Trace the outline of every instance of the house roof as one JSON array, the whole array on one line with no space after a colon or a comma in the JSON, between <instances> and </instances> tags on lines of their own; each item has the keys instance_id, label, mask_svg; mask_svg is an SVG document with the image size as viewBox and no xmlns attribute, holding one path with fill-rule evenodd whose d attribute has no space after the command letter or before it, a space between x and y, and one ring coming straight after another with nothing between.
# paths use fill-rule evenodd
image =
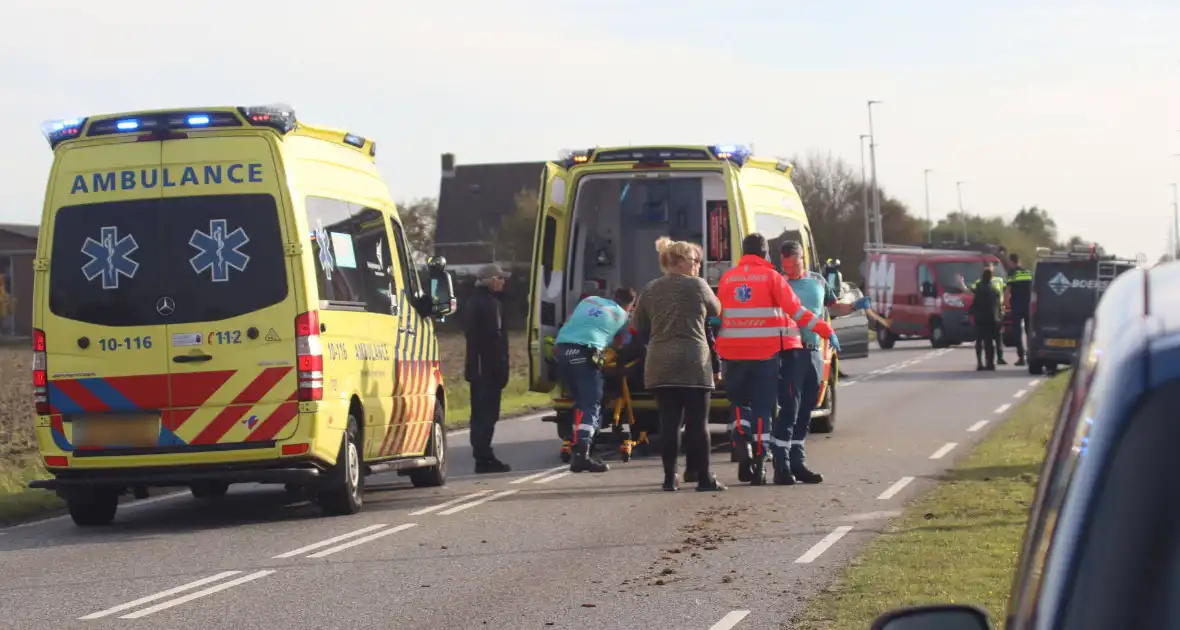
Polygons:
<instances>
[{"instance_id":1,"label":"house roof","mask_svg":"<svg viewBox=\"0 0 1180 630\"><path fill-rule=\"evenodd\" d=\"M467 243L487 240L491 231L499 226L502 218L515 210L515 195L522 190L537 190L545 162L533 162L459 165L447 170L447 162L444 156L444 168L440 186L435 239L436 251L442 246L447 250L448 259L453 260L457 247L446 247L446 243Z\"/></svg>"},{"instance_id":2,"label":"house roof","mask_svg":"<svg viewBox=\"0 0 1180 630\"><path fill-rule=\"evenodd\" d=\"M0 230L12 233L27 238L35 240L38 238L39 230L39 225L19 224L4 224L0 223Z\"/></svg>"}]
</instances>

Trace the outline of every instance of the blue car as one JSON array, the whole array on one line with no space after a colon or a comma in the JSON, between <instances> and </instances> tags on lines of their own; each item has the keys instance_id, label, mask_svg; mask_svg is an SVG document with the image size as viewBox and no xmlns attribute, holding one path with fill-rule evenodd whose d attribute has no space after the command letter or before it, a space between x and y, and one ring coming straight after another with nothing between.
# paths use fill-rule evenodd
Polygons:
<instances>
[{"instance_id":1,"label":"blue car","mask_svg":"<svg viewBox=\"0 0 1180 630\"><path fill-rule=\"evenodd\" d=\"M1152 268L1127 270L1111 283L1085 327L1042 470L1010 596L1005 627L1011 630L1054 629L1149 629L1180 628L1180 261ZM964 604L906 608L877 618L873 630L987 630L992 628L984 611Z\"/></svg>"}]
</instances>

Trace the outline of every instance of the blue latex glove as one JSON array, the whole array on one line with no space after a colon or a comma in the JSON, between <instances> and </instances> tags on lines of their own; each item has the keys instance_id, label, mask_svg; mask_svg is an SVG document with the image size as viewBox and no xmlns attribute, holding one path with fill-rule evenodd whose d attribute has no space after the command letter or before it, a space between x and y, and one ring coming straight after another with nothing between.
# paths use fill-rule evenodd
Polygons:
<instances>
[{"instance_id":1,"label":"blue latex glove","mask_svg":"<svg viewBox=\"0 0 1180 630\"><path fill-rule=\"evenodd\" d=\"M838 337L834 332L829 338L829 342L832 347L837 353L840 352L841 348Z\"/></svg>"},{"instance_id":2,"label":"blue latex glove","mask_svg":"<svg viewBox=\"0 0 1180 630\"><path fill-rule=\"evenodd\" d=\"M854 309L859 310L863 310L871 308L872 304L871 299L867 296L863 296L853 303Z\"/></svg>"}]
</instances>

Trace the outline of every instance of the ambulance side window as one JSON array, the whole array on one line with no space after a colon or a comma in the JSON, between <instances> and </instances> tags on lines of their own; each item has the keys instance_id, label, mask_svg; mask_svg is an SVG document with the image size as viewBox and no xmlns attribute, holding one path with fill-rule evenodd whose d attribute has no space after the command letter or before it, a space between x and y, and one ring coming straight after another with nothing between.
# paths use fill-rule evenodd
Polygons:
<instances>
[{"instance_id":1,"label":"ambulance side window","mask_svg":"<svg viewBox=\"0 0 1180 630\"><path fill-rule=\"evenodd\" d=\"M936 289L933 276L928 266L921 263L918 267L918 276L920 292L923 297L932 297L936 295Z\"/></svg>"},{"instance_id":2,"label":"ambulance side window","mask_svg":"<svg viewBox=\"0 0 1180 630\"><path fill-rule=\"evenodd\" d=\"M398 287L394 290L402 290L410 300L415 300L421 293L418 282L418 277L414 270L413 263L409 255L409 250L405 238L403 227L398 221L391 221L400 269L398 277Z\"/></svg>"},{"instance_id":3,"label":"ambulance side window","mask_svg":"<svg viewBox=\"0 0 1180 630\"><path fill-rule=\"evenodd\" d=\"M394 278L393 263L389 242L388 233L385 228L384 214L378 210L350 204L350 208L356 228L353 237L358 269L362 272L364 283L366 310L372 313L387 315L393 315Z\"/></svg>"}]
</instances>

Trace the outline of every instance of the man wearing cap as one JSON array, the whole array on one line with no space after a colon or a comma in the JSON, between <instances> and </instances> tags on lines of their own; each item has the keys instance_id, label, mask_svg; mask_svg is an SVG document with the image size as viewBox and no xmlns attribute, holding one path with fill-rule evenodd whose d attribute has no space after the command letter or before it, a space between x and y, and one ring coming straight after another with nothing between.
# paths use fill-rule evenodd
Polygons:
<instances>
[{"instance_id":1,"label":"man wearing cap","mask_svg":"<svg viewBox=\"0 0 1180 630\"><path fill-rule=\"evenodd\" d=\"M499 419L502 393L508 382L510 369L509 363L508 332L503 306L503 290L510 273L495 263L484 265L478 272L475 290L461 311L466 342L465 378L469 382L471 402L470 439L477 474L510 472L511 468L496 458L491 447L495 425Z\"/></svg>"}]
</instances>

